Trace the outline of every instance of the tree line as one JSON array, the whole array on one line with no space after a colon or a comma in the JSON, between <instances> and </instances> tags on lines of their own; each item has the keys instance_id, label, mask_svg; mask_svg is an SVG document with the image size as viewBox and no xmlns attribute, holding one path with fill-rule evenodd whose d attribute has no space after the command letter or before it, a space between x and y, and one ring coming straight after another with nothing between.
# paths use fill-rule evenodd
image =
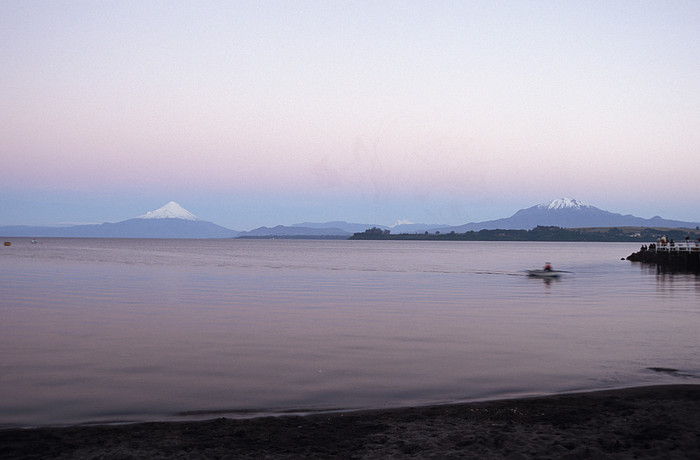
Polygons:
<instances>
[{"instance_id":1,"label":"tree line","mask_svg":"<svg viewBox=\"0 0 700 460\"><path fill-rule=\"evenodd\" d=\"M391 234L390 230L373 227L362 232L356 233L348 239L355 240L433 240L456 241L523 241L612 242L622 242L637 241L644 242L653 241L665 235L669 239L673 239L678 242L684 241L687 236L692 240L696 240L700 235L700 231L683 229L630 228L621 227L599 228L566 228L554 226L538 226L529 230L493 229L488 230L470 231L463 233L450 232L442 233L438 231L434 232Z\"/></svg>"}]
</instances>

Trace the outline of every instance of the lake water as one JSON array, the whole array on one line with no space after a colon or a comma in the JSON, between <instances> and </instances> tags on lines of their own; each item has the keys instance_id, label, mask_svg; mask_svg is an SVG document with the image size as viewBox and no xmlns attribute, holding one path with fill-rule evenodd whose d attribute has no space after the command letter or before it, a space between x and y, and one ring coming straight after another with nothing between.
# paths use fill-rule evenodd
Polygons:
<instances>
[{"instance_id":1,"label":"lake water","mask_svg":"<svg viewBox=\"0 0 700 460\"><path fill-rule=\"evenodd\" d=\"M11 245L0 250L0 426L205 418L416 405L664 383L699 383L700 374L700 277L686 274L661 274L654 268L619 260L638 249L638 243L404 242L379 241L46 239L32 245L29 239L14 238ZM541 267L546 260L570 274L551 282L525 277L525 269Z\"/></svg>"}]
</instances>

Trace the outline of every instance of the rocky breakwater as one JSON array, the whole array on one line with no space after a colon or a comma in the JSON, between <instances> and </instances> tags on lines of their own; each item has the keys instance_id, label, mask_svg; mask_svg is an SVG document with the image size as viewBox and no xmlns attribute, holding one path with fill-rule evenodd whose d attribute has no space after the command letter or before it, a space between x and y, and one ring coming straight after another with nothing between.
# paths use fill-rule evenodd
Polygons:
<instances>
[{"instance_id":1,"label":"rocky breakwater","mask_svg":"<svg viewBox=\"0 0 700 460\"><path fill-rule=\"evenodd\" d=\"M642 246L638 252L633 253L627 257L627 260L649 264L654 264L661 269L672 271L679 271L696 273L700 273L700 251L698 247L694 245L673 246L667 245L660 247L652 244L648 246Z\"/></svg>"}]
</instances>

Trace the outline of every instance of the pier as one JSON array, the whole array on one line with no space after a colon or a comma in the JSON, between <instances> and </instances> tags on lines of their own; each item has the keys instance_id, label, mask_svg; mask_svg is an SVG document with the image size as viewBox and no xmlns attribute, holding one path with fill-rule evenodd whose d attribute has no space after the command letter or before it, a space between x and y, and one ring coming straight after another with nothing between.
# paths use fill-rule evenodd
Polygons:
<instances>
[{"instance_id":1,"label":"pier","mask_svg":"<svg viewBox=\"0 0 700 460\"><path fill-rule=\"evenodd\" d=\"M672 242L660 242L642 246L639 251L628 256L627 260L651 264L656 264L659 268L672 271L680 271L696 273L700 273L700 240L692 241L687 240L679 243Z\"/></svg>"}]
</instances>

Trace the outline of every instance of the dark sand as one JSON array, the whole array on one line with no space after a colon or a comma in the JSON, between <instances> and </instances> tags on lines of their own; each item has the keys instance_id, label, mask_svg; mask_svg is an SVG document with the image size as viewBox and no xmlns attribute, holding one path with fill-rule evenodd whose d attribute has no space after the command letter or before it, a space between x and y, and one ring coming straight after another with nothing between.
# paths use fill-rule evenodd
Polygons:
<instances>
[{"instance_id":1,"label":"dark sand","mask_svg":"<svg viewBox=\"0 0 700 460\"><path fill-rule=\"evenodd\" d=\"M0 458L169 458L452 458L567 459L590 458L673 458L700 459L700 385L673 385L462 404L304 416L286 416L239 420L223 418L199 422L165 422L104 426L85 426L0 430Z\"/></svg>"}]
</instances>

